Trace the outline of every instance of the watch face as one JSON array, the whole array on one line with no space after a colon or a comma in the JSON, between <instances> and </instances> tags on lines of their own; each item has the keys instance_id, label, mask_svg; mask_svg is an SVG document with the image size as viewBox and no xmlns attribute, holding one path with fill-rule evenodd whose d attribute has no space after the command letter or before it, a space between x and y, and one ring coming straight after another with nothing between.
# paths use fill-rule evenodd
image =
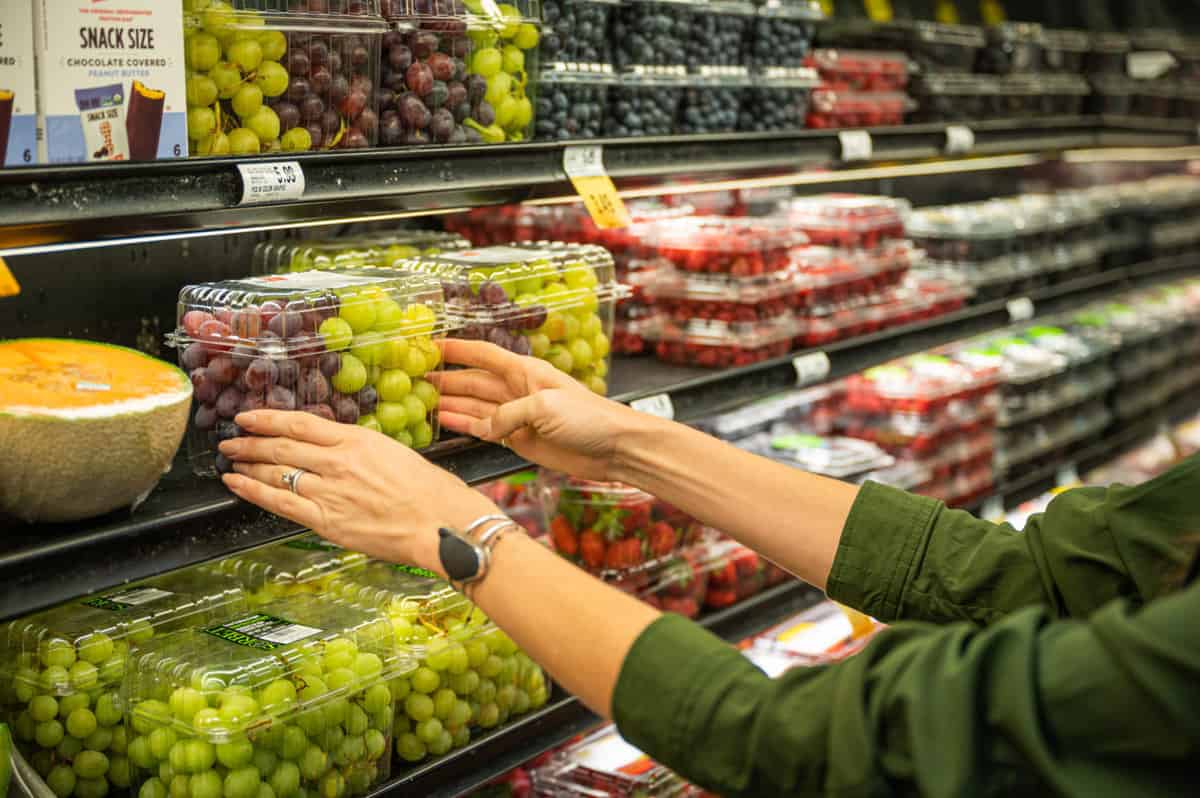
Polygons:
<instances>
[{"instance_id":1,"label":"watch face","mask_svg":"<svg viewBox=\"0 0 1200 798\"><path fill-rule=\"evenodd\" d=\"M443 528L439 530L440 541L439 546L439 555L443 566L452 581L468 581L478 575L481 561L478 549L469 542L449 530Z\"/></svg>"}]
</instances>

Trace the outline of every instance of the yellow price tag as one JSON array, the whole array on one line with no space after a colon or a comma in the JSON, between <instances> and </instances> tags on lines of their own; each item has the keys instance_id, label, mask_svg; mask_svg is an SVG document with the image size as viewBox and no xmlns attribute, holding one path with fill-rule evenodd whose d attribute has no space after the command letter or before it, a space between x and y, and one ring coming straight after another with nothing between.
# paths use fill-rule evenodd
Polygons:
<instances>
[{"instance_id":1,"label":"yellow price tag","mask_svg":"<svg viewBox=\"0 0 1200 798\"><path fill-rule=\"evenodd\" d=\"M818 0L823 14L828 20L835 15L834 0Z\"/></svg>"},{"instance_id":2,"label":"yellow price tag","mask_svg":"<svg viewBox=\"0 0 1200 798\"><path fill-rule=\"evenodd\" d=\"M985 24L990 25L996 25L1006 21L1006 13L1000 0L980 0L980 10L981 16Z\"/></svg>"},{"instance_id":3,"label":"yellow price tag","mask_svg":"<svg viewBox=\"0 0 1200 798\"><path fill-rule=\"evenodd\" d=\"M21 289L19 284L7 266L4 260L0 257L0 297L16 296L20 294Z\"/></svg>"},{"instance_id":4,"label":"yellow price tag","mask_svg":"<svg viewBox=\"0 0 1200 798\"><path fill-rule=\"evenodd\" d=\"M629 214L612 181L604 169L602 147L598 145L568 146L564 152L564 170L584 203L594 223L601 229L627 227L630 223Z\"/></svg>"},{"instance_id":5,"label":"yellow price tag","mask_svg":"<svg viewBox=\"0 0 1200 798\"><path fill-rule=\"evenodd\" d=\"M871 21L879 23L891 22L895 16L893 10L890 0L864 0L865 9Z\"/></svg>"},{"instance_id":6,"label":"yellow price tag","mask_svg":"<svg viewBox=\"0 0 1200 798\"><path fill-rule=\"evenodd\" d=\"M937 22L945 24L960 24L960 18L958 10L954 0L937 0L935 11L935 18Z\"/></svg>"}]
</instances>

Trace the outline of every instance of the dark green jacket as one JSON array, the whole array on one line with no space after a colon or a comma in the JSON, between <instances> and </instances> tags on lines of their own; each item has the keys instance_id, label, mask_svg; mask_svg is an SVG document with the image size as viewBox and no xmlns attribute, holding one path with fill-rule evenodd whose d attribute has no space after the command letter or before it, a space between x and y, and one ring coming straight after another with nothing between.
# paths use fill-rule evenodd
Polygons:
<instances>
[{"instance_id":1,"label":"dark green jacket","mask_svg":"<svg viewBox=\"0 0 1200 798\"><path fill-rule=\"evenodd\" d=\"M1200 795L1200 579L1176 590L1197 550L1188 537L1200 534L1200 457L1193 457L1151 482L1136 487L1078 488L1061 495L1022 532L978 520L935 501L870 483L861 490L845 527L828 585L829 596L888 622L905 619L882 633L859 655L835 666L797 669L771 680L732 648L682 617L665 616L642 633L623 665L614 697L614 716L624 737L686 777L724 796L920 796L1061 795L1085 798Z\"/></svg>"}]
</instances>

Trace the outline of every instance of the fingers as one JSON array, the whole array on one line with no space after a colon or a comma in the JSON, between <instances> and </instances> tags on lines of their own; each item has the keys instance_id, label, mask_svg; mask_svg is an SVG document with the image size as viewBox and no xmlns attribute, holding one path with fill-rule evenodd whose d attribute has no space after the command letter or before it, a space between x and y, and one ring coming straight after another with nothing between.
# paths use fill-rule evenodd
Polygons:
<instances>
[{"instance_id":1,"label":"fingers","mask_svg":"<svg viewBox=\"0 0 1200 798\"><path fill-rule=\"evenodd\" d=\"M473 426L479 419L479 417L461 413L449 412L444 409L439 409L439 422L442 428L463 435L473 435Z\"/></svg>"},{"instance_id":2,"label":"fingers","mask_svg":"<svg viewBox=\"0 0 1200 798\"><path fill-rule=\"evenodd\" d=\"M326 447L338 445L346 439L346 426L300 411L257 410L240 414L235 418L236 423L253 435L286 438Z\"/></svg>"},{"instance_id":3,"label":"fingers","mask_svg":"<svg viewBox=\"0 0 1200 798\"><path fill-rule=\"evenodd\" d=\"M443 414L447 412L470 416L477 419L489 417L494 414L499 407L498 403L462 396L451 396L443 395L439 402L439 413Z\"/></svg>"},{"instance_id":4,"label":"fingers","mask_svg":"<svg viewBox=\"0 0 1200 798\"><path fill-rule=\"evenodd\" d=\"M235 462L261 463L287 467L293 469L298 467L317 474L331 474L334 468L336 456L334 450L327 447L301 442L285 437L240 437L222 442L219 446L221 453Z\"/></svg>"},{"instance_id":5,"label":"fingers","mask_svg":"<svg viewBox=\"0 0 1200 798\"><path fill-rule=\"evenodd\" d=\"M443 350L443 358L446 363L468 366L498 375L522 368L520 356L487 342L447 339L439 342Z\"/></svg>"},{"instance_id":6,"label":"fingers","mask_svg":"<svg viewBox=\"0 0 1200 798\"><path fill-rule=\"evenodd\" d=\"M498 404L510 401L516 398L502 377L480 369L469 369L460 371L434 372L428 375L429 380L435 385L443 396L449 395L465 397L473 397Z\"/></svg>"},{"instance_id":7,"label":"fingers","mask_svg":"<svg viewBox=\"0 0 1200 798\"><path fill-rule=\"evenodd\" d=\"M235 495L272 513L289 519L307 528L321 528L323 516L317 504L285 489L271 487L260 481L241 474L223 474L222 481Z\"/></svg>"},{"instance_id":8,"label":"fingers","mask_svg":"<svg viewBox=\"0 0 1200 798\"><path fill-rule=\"evenodd\" d=\"M293 466L270 465L263 463L235 463L234 468L237 473L244 475L263 483L268 486L291 490L283 478L296 470ZM322 478L317 474L305 471L296 482L296 493L301 496L311 498L319 495L323 484Z\"/></svg>"},{"instance_id":9,"label":"fingers","mask_svg":"<svg viewBox=\"0 0 1200 798\"><path fill-rule=\"evenodd\" d=\"M496 442L533 423L541 417L544 406L542 392L501 405L490 417L478 418L471 426L471 433L481 439Z\"/></svg>"}]
</instances>

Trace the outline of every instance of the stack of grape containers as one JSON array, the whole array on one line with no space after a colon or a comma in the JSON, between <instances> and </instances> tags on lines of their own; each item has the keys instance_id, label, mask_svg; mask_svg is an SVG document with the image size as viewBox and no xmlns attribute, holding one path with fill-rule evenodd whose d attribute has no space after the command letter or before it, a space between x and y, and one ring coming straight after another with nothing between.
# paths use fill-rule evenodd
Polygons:
<instances>
[{"instance_id":1,"label":"stack of grape containers","mask_svg":"<svg viewBox=\"0 0 1200 798\"><path fill-rule=\"evenodd\" d=\"M470 242L456 234L433 231L398 231L353 237L260 243L255 249L253 263L254 274L280 274L299 271L386 268L403 259L469 248Z\"/></svg>"},{"instance_id":2,"label":"stack of grape containers","mask_svg":"<svg viewBox=\"0 0 1200 798\"><path fill-rule=\"evenodd\" d=\"M535 0L517 0L513 3L466 3L461 0L382 0L382 13L389 26L380 50L381 80L378 102L381 144L392 146L404 144L471 144L527 141L534 135L538 50L541 39L541 17Z\"/></svg>"},{"instance_id":3,"label":"stack of grape containers","mask_svg":"<svg viewBox=\"0 0 1200 798\"><path fill-rule=\"evenodd\" d=\"M189 149L191 156L244 155L367 148L379 141L379 52L384 30L376 0L265 0L184 0L184 20Z\"/></svg>"},{"instance_id":4,"label":"stack of grape containers","mask_svg":"<svg viewBox=\"0 0 1200 798\"><path fill-rule=\"evenodd\" d=\"M565 140L600 137L605 134L609 109L610 93L617 80L613 64L613 52L609 31L612 19L618 11L619 0L544 0L542 8L545 29L541 44L541 73L537 109L536 138L543 140Z\"/></svg>"},{"instance_id":5,"label":"stack of grape containers","mask_svg":"<svg viewBox=\"0 0 1200 798\"><path fill-rule=\"evenodd\" d=\"M910 269L923 260L924 254L906 236L907 202L880 196L833 194L790 199L782 204L774 217L806 235L811 245L794 249L790 254L789 272L802 290L797 348L816 347L890 327L905 325L951 312L964 304L969 292L960 282L952 279L909 276Z\"/></svg>"}]
</instances>

